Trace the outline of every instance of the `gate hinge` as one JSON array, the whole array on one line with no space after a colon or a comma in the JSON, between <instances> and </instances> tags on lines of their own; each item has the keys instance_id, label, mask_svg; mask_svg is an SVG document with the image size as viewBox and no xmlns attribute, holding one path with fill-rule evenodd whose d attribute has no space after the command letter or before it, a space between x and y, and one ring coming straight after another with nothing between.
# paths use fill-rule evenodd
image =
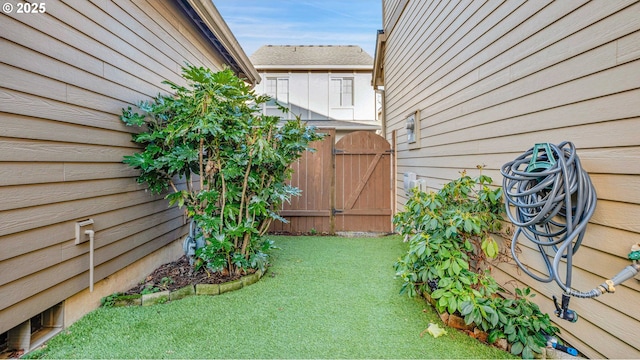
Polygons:
<instances>
[{"instance_id":1,"label":"gate hinge","mask_svg":"<svg viewBox=\"0 0 640 360\"><path fill-rule=\"evenodd\" d=\"M345 151L346 150L338 149L334 148L333 150L333 154L344 153Z\"/></svg>"},{"instance_id":2,"label":"gate hinge","mask_svg":"<svg viewBox=\"0 0 640 360\"><path fill-rule=\"evenodd\" d=\"M393 149L388 149L390 150L386 150L385 152L389 153L393 153L396 151Z\"/></svg>"},{"instance_id":3,"label":"gate hinge","mask_svg":"<svg viewBox=\"0 0 640 360\"><path fill-rule=\"evenodd\" d=\"M337 215L335 214L343 213L343 210L339 210L334 208L332 210L332 215Z\"/></svg>"}]
</instances>

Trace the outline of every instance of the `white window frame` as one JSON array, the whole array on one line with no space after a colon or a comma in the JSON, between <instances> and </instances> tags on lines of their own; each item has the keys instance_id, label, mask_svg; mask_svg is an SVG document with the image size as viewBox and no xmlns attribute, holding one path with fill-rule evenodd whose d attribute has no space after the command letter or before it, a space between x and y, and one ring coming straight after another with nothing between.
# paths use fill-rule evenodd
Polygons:
<instances>
[{"instance_id":1,"label":"white window frame","mask_svg":"<svg viewBox=\"0 0 640 360\"><path fill-rule=\"evenodd\" d=\"M270 110L278 109L275 102L277 102L282 106L291 110L290 99L290 94L289 90L290 86L290 81L289 77L275 76L265 76L264 93L272 98L270 100L263 104L263 114L268 114ZM279 112L281 118L286 119L290 119L290 112L285 113ZM274 84L271 82L275 82L275 87ZM286 86L282 86L285 84L286 82Z\"/></svg>"},{"instance_id":2,"label":"white window frame","mask_svg":"<svg viewBox=\"0 0 640 360\"><path fill-rule=\"evenodd\" d=\"M269 96L283 106L288 107L290 99L290 91L289 93L290 82L288 77L267 77L265 84L265 94ZM275 81L275 91L271 90L272 85L271 84L272 81ZM277 106L274 104L270 104L268 101L267 106L275 108ZM281 86L286 80L286 87Z\"/></svg>"},{"instance_id":3,"label":"white window frame","mask_svg":"<svg viewBox=\"0 0 640 360\"><path fill-rule=\"evenodd\" d=\"M330 91L329 100L331 108L353 108L355 104L355 78L351 76L346 77L330 77ZM350 81L350 95L345 92L346 83L345 85L345 80ZM334 93L334 81L339 82L339 94ZM348 94L349 104L344 104L346 103L345 98ZM335 103L335 99L339 100Z\"/></svg>"}]
</instances>

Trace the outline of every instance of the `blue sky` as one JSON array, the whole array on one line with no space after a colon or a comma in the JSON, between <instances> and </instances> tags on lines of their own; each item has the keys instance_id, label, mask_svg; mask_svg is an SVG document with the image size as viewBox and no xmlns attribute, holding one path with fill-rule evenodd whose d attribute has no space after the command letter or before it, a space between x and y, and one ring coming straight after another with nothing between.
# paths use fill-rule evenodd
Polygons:
<instances>
[{"instance_id":1,"label":"blue sky","mask_svg":"<svg viewBox=\"0 0 640 360\"><path fill-rule=\"evenodd\" d=\"M245 52L250 55L262 45L359 45L373 57L375 49L376 31L382 27L381 0L217 0L212 0Z\"/></svg>"}]
</instances>

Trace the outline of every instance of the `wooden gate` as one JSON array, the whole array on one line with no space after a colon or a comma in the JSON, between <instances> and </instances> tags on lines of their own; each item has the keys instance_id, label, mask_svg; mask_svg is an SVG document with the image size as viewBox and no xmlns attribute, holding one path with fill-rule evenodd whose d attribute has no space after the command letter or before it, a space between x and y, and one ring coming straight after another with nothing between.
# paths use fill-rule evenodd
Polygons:
<instances>
[{"instance_id":1,"label":"wooden gate","mask_svg":"<svg viewBox=\"0 0 640 360\"><path fill-rule=\"evenodd\" d=\"M334 211L335 217L335 231L350 231L391 232L391 151L389 143L382 137L371 132L360 131L345 135L335 146L335 160L336 198Z\"/></svg>"},{"instance_id":2,"label":"wooden gate","mask_svg":"<svg viewBox=\"0 0 640 360\"><path fill-rule=\"evenodd\" d=\"M335 144L335 130L318 130L326 134L323 140L310 145L317 151L305 153L301 159L292 165L294 171L290 184L302 190L302 196L293 198L290 204L284 204L279 214L287 219L289 223L275 221L269 229L274 232L297 233L332 233L346 231L381 232L392 232L391 215L391 149L389 143L383 138L371 132L359 131L348 134Z\"/></svg>"}]
</instances>

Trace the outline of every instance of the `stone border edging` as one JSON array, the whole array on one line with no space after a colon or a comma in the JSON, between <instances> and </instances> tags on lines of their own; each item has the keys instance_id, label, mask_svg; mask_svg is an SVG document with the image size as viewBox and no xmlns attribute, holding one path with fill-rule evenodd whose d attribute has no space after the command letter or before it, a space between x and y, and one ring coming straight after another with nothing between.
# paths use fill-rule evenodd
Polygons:
<instances>
[{"instance_id":1,"label":"stone border edging","mask_svg":"<svg viewBox=\"0 0 640 360\"><path fill-rule=\"evenodd\" d=\"M132 306L148 306L165 303L170 301L177 300L190 296L199 295L206 295L213 296L240 289L255 283L262 277L266 271L257 270L255 273L243 276L240 279L220 284L192 284L171 292L167 290L149 294L143 294L139 296L124 295L115 299L113 307Z\"/></svg>"}]
</instances>

